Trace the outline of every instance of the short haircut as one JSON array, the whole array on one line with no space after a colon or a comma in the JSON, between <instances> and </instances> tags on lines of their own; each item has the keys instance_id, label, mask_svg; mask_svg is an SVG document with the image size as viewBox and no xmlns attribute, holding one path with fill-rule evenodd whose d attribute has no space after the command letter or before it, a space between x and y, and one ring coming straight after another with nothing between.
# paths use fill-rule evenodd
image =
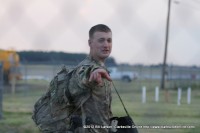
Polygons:
<instances>
[{"instance_id":1,"label":"short haircut","mask_svg":"<svg viewBox=\"0 0 200 133\"><path fill-rule=\"evenodd\" d=\"M89 38L92 38L94 34L94 33L98 31L99 32L104 32L109 33L107 32L112 32L110 28L107 26L103 24L98 24L92 27L91 28L89 31Z\"/></svg>"}]
</instances>

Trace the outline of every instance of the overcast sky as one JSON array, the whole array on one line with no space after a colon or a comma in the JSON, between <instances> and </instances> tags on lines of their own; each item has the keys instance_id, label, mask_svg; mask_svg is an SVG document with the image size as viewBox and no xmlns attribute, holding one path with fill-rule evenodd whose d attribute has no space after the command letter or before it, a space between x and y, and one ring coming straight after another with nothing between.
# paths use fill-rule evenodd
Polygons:
<instances>
[{"instance_id":1,"label":"overcast sky","mask_svg":"<svg viewBox=\"0 0 200 133\"><path fill-rule=\"evenodd\" d=\"M91 26L101 23L108 25L113 30L113 50L111 56L115 58L118 63L126 63L135 64L135 63L150 64L163 63L167 10L168 0L0 0L0 49L8 49L13 48L18 51L25 50L59 51L77 53L89 53L89 48L87 43L88 37L88 32ZM171 6L170 27L167 62L171 64L186 65L200 65L200 0L172 0Z\"/></svg>"}]
</instances>

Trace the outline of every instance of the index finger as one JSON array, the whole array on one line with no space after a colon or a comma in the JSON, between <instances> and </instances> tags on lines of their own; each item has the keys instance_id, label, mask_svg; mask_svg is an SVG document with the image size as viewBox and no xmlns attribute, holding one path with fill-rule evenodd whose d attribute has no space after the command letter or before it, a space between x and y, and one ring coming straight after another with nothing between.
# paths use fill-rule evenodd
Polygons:
<instances>
[{"instance_id":1,"label":"index finger","mask_svg":"<svg viewBox=\"0 0 200 133\"><path fill-rule=\"evenodd\" d=\"M101 71L99 72L102 76L103 77L110 81L112 81L112 80L108 73L106 72L108 71L103 70L105 71Z\"/></svg>"}]
</instances>

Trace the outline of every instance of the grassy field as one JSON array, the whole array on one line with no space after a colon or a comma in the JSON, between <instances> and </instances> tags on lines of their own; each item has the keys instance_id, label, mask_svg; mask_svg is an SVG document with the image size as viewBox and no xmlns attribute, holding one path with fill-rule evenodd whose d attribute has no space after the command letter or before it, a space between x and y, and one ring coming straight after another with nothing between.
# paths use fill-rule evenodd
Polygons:
<instances>
[{"instance_id":1,"label":"grassy field","mask_svg":"<svg viewBox=\"0 0 200 133\"><path fill-rule=\"evenodd\" d=\"M177 107L177 91L173 90L169 90L169 103L165 102L164 91L160 91L160 99L158 103L154 102L154 91L153 87L147 88L147 99L145 104L142 104L141 99L141 87L138 86L148 85L148 82L144 81L127 83L115 81L115 85L120 93L123 100L127 109L137 126L139 126L139 133L169 133L200 133L200 108L199 104L200 100L200 90L196 89L192 91L192 100L190 105L187 104L186 91L182 91L182 96L181 105ZM4 90L3 109L3 118L0 122L0 133L39 133L39 131L33 122L31 118L33 106L36 100L46 91L49 82L38 80L31 80L33 81L28 81L26 85L18 85L16 91L16 92L13 96L8 89ZM114 116L124 116L125 113L121 104L113 88L113 94L112 109ZM169 129L160 128L158 129L154 129L153 126L182 126L177 128ZM190 127L184 128L183 126L188 126L192 126Z\"/></svg>"}]
</instances>

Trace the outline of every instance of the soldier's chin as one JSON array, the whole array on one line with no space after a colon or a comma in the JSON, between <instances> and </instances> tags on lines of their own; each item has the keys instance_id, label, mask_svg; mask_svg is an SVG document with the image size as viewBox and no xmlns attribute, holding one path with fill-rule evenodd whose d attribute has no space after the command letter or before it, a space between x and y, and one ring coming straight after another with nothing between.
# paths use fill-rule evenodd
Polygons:
<instances>
[{"instance_id":1,"label":"soldier's chin","mask_svg":"<svg viewBox=\"0 0 200 133\"><path fill-rule=\"evenodd\" d=\"M108 58L110 54L111 53L105 53L107 54L102 54L102 56L100 57L104 58Z\"/></svg>"}]
</instances>

